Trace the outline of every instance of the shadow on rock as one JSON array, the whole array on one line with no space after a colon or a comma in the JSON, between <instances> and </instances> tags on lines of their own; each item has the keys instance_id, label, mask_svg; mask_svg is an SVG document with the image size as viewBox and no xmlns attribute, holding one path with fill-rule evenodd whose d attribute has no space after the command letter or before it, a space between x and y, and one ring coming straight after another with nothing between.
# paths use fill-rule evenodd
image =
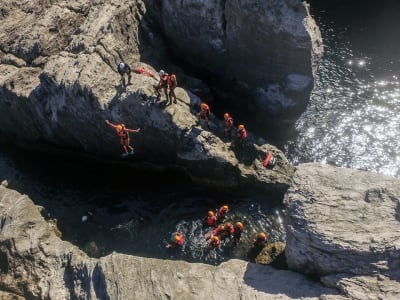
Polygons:
<instances>
[{"instance_id":1,"label":"shadow on rock","mask_svg":"<svg viewBox=\"0 0 400 300\"><path fill-rule=\"evenodd\" d=\"M339 295L336 290L324 287L322 284L312 281L305 276L288 270L277 270L270 266L265 266L252 263L248 263L244 276L244 282L248 285L259 291L272 295L276 295L280 298L282 294L292 299L296 299L313 298L320 299L322 295Z\"/></svg>"}]
</instances>

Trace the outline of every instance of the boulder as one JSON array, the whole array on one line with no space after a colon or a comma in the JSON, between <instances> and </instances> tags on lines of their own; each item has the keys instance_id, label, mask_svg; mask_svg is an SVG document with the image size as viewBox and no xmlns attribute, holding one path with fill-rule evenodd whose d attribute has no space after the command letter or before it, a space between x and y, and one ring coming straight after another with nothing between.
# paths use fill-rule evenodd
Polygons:
<instances>
[{"instance_id":1,"label":"boulder","mask_svg":"<svg viewBox=\"0 0 400 300\"><path fill-rule=\"evenodd\" d=\"M284 202L286 209L286 224L287 236L285 252L289 268L311 275L322 277L322 282L332 287L336 286L353 299L396 299L400 297L399 269L400 259L400 219L399 215L400 199L400 179L369 172L318 164L300 164L296 169L293 183L285 195Z\"/></svg>"},{"instance_id":2,"label":"boulder","mask_svg":"<svg viewBox=\"0 0 400 300\"><path fill-rule=\"evenodd\" d=\"M107 158L119 157L122 149L115 131L105 124L105 118L117 123L125 123L128 128L141 128L141 133L133 134L136 157L134 161L151 166L168 166L181 168L197 181L220 187L240 187L253 184L263 190L283 192L290 184L293 169L282 152L275 147L251 135L246 149L232 149L231 144L223 141L222 120L212 116L211 130L196 125L200 101L198 97L180 87L175 91L179 100L177 104L166 105L165 96L158 100L154 93L155 77L134 72L140 66L155 76L158 72L151 66L141 61L144 55L150 55L152 48L146 47L145 36L150 39L153 35L146 20L146 8L142 1L60 1L56 3L34 0L25 5L16 1L5 6L0 25L0 133L22 143L53 145L60 148ZM126 61L133 69L132 84L125 88L121 84L116 68L120 60ZM261 165L267 151L273 152L279 161L274 169L266 169Z\"/></svg>"},{"instance_id":3,"label":"boulder","mask_svg":"<svg viewBox=\"0 0 400 300\"><path fill-rule=\"evenodd\" d=\"M308 5L305 1L289 0L276 1L256 0L245 0L185 1L165 0L161 2L159 19L163 30L176 56L181 60L211 75L212 79L218 82L217 86L226 85L231 90L237 90L243 92L246 104L256 105L269 113L275 114L281 109L283 113L296 109L303 111L309 98L313 83L313 78L323 51L323 45L320 31L314 20L310 15ZM271 98L267 95L260 101L260 91L269 89L270 84L284 86L294 81L293 76L297 76L294 83L298 93L293 94L290 90L281 89L278 96Z\"/></svg>"}]
</instances>

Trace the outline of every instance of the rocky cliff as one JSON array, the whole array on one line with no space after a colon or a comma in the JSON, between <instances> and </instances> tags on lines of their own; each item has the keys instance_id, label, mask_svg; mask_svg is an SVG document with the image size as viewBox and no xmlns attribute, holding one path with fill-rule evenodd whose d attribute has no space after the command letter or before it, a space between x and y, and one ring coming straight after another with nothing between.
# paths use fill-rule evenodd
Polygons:
<instances>
[{"instance_id":1,"label":"rocky cliff","mask_svg":"<svg viewBox=\"0 0 400 300\"><path fill-rule=\"evenodd\" d=\"M320 31L310 14L306 3L296 0L267 1L259 0L240 1L236 0L196 1L184 1L162 0L160 10L160 18L163 30L175 52L181 59L197 67L210 73L214 77L222 79L233 91L237 86L247 90L248 98L252 99L255 104L271 113L283 112L294 106L298 105L301 97L296 99L296 93L306 90L310 92L312 85L313 73L316 69L318 61L322 53L322 43Z\"/></svg>"},{"instance_id":2,"label":"rocky cliff","mask_svg":"<svg viewBox=\"0 0 400 300\"><path fill-rule=\"evenodd\" d=\"M399 270L400 258L400 180L398 179L368 172L315 164L302 164L296 168L293 184L285 195L285 202L287 218L287 236L286 255L289 268L308 274L318 275L325 285L337 288L352 299L398 299L400 295L400 274Z\"/></svg>"},{"instance_id":3,"label":"rocky cliff","mask_svg":"<svg viewBox=\"0 0 400 300\"><path fill-rule=\"evenodd\" d=\"M42 1L9 1L1 7L0 18L0 133L18 142L53 145L65 149L89 153L99 156L118 156L121 150L116 133L105 124L104 119L124 123L131 128L142 127L141 133L134 136L137 161L182 167L196 180L224 187L234 187L248 184L258 186L262 189L284 191L290 183L293 170L281 151L258 138L250 136L247 150L234 149L230 143L222 140L222 118L212 115L210 131L196 125L196 116L201 99L183 88L177 87L178 104L167 106L165 100L157 101L153 87L157 80L144 74L133 73L132 84L124 90L116 69L117 64L123 59L133 68L142 67L156 75L155 65L162 59L167 59L167 46L175 43L171 36L167 43L157 31L156 8L163 7L162 13L167 14L169 10L165 8L169 2L129 0L113 1L108 0ZM273 152L278 159L278 164L272 171L261 166L267 151ZM189 77L179 68L168 63L183 81L200 82ZM301 48L308 44L308 52L311 48L304 29L293 30L302 32ZM290 24L304 27L299 14ZM254 5L261 5L262 1L249 1L248 10ZM291 29L282 23L278 32ZM297 10L284 1L287 11ZM195 1L201 6L207 2ZM239 14L239 8L235 8L235 14ZM239 56L235 55L231 60L237 60ZM191 8L181 7L189 12ZM303 53L297 61L302 61ZM309 64L309 59L301 65ZM259 13L265 12L265 6ZM201 61L203 55L196 58ZM297 45L293 40L291 46Z\"/></svg>"}]
</instances>

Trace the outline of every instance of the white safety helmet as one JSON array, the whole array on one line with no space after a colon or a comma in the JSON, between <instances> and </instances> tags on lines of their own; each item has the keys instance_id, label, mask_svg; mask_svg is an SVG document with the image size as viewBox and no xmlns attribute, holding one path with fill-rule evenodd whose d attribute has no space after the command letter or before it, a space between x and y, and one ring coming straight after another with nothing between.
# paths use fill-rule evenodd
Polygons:
<instances>
[{"instance_id":1,"label":"white safety helmet","mask_svg":"<svg viewBox=\"0 0 400 300\"><path fill-rule=\"evenodd\" d=\"M165 75L165 71L164 70L160 70L159 73L160 76L164 76Z\"/></svg>"},{"instance_id":2,"label":"white safety helmet","mask_svg":"<svg viewBox=\"0 0 400 300\"><path fill-rule=\"evenodd\" d=\"M119 66L119 70L120 68L121 70L125 68L125 64L122 62L120 62Z\"/></svg>"}]
</instances>

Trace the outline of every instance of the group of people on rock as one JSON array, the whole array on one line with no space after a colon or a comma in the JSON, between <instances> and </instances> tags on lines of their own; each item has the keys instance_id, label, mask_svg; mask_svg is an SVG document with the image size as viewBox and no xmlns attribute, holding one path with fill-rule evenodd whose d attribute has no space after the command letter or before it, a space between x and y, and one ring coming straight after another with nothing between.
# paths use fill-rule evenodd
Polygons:
<instances>
[{"instance_id":1,"label":"group of people on rock","mask_svg":"<svg viewBox=\"0 0 400 300\"><path fill-rule=\"evenodd\" d=\"M167 100L167 104L177 103L177 98L175 93L175 89L178 84L177 79L175 74L169 74L163 70L159 70L159 80L157 85L154 85L155 92L158 100L160 100L162 91L163 91ZM140 128L134 129L126 128L124 124L114 124L107 120L106 123L117 131L117 133L120 138L120 142L123 148L122 158L134 154L129 133L136 133L140 131ZM124 87L126 87L125 74L128 78L128 85L131 84L132 68L125 62L120 62L117 68L121 78L121 82ZM210 128L210 108L208 104L203 102L200 106L200 110L197 116L198 121L197 126L203 119L206 123L209 130ZM232 131L234 128L234 121L232 117L229 113L224 113L224 138L230 140L232 137ZM241 147L244 147L247 136L247 131L244 125L240 124L237 129L236 134L236 140ZM142 67L138 72L141 73L145 72ZM151 72L147 72L151 77L155 77Z\"/></svg>"},{"instance_id":2,"label":"group of people on rock","mask_svg":"<svg viewBox=\"0 0 400 300\"><path fill-rule=\"evenodd\" d=\"M232 131L234 127L234 121L232 117L229 113L224 113L223 118L224 116L224 135L225 139L231 139L232 137ZM203 119L206 123L209 130L210 128L209 120L210 116L210 109L209 105L203 102L200 106L200 110L198 114L197 113L198 122L198 126L200 123ZM245 140L247 139L247 131L244 125L240 124L237 129L236 134L237 141L242 148L245 144Z\"/></svg>"},{"instance_id":3,"label":"group of people on rock","mask_svg":"<svg viewBox=\"0 0 400 300\"><path fill-rule=\"evenodd\" d=\"M235 246L238 243L244 230L243 224L239 221L234 224L227 220L229 209L229 205L222 205L215 213L211 209L203 219L203 225L207 228L211 229L211 231L205 234L205 238L208 244L208 248L211 250L217 249L221 247L221 241L232 238ZM167 243L166 248L175 248L183 246L185 242L185 239L181 231L177 231L173 236L171 241ZM268 242L267 236L264 232L260 232L257 237L257 238L252 241L253 247L261 250Z\"/></svg>"},{"instance_id":4,"label":"group of people on rock","mask_svg":"<svg viewBox=\"0 0 400 300\"><path fill-rule=\"evenodd\" d=\"M158 84L154 86L158 101L159 100L161 99L161 91L164 91L165 96L167 100L167 105L168 105L172 104L172 100L173 98L173 103L177 104L177 98L175 93L175 89L177 86L177 79L175 74L169 74L164 71L165 70L160 70L159 73L160 78Z\"/></svg>"}]
</instances>

